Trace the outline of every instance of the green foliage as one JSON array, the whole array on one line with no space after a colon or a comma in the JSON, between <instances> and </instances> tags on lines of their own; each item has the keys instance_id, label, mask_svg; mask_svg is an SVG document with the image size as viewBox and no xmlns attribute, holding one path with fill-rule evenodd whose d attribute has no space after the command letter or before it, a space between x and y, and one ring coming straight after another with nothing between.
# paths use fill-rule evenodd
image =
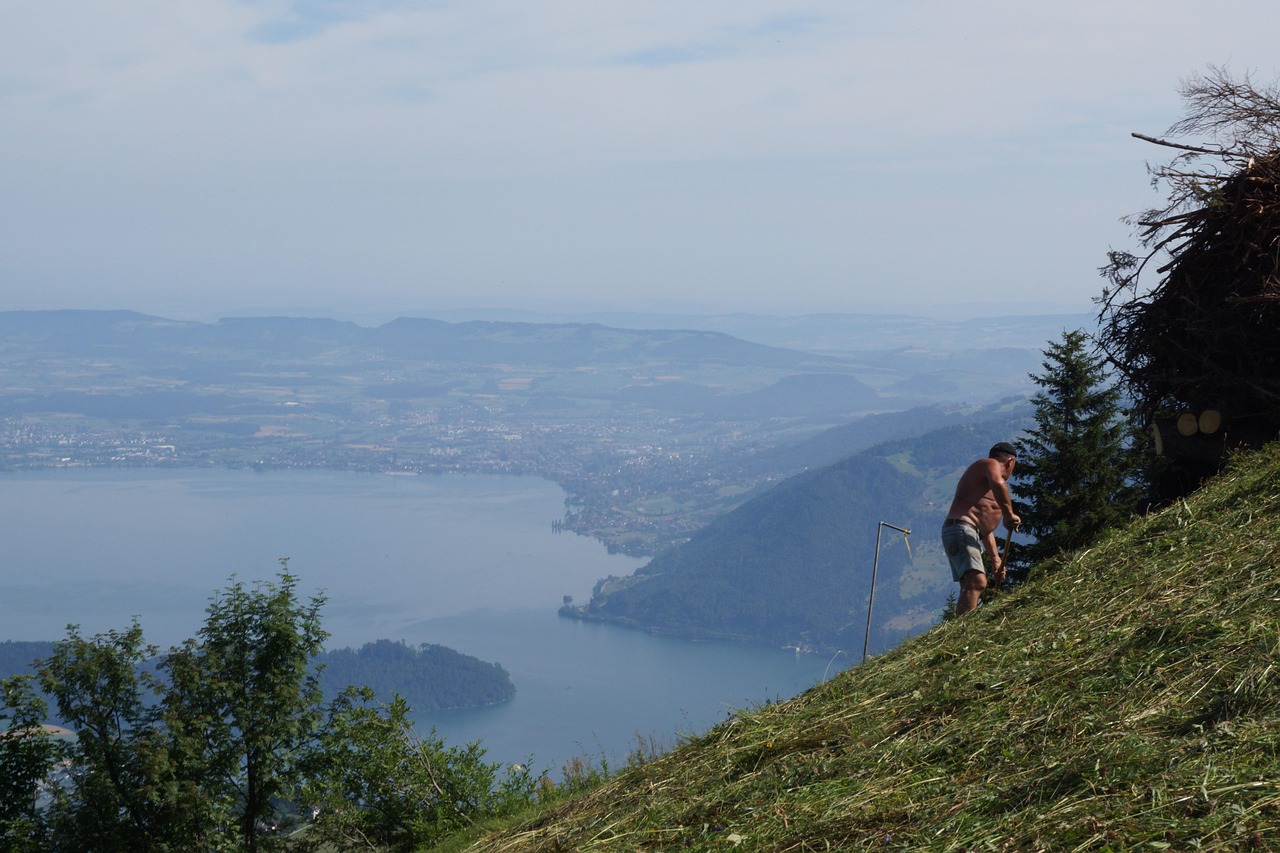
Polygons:
<instances>
[{"instance_id":1,"label":"green foliage","mask_svg":"<svg viewBox=\"0 0 1280 853\"><path fill-rule=\"evenodd\" d=\"M956 613L956 609L958 598L956 591L953 590L949 592L941 613L939 617L939 622L948 622L957 618Z\"/></svg>"},{"instance_id":2,"label":"green foliage","mask_svg":"<svg viewBox=\"0 0 1280 853\"><path fill-rule=\"evenodd\" d=\"M1025 574L1025 569L1061 551L1078 549L1094 541L1102 531L1120 524L1136 509L1138 491L1133 482L1136 467L1129 447L1119 388L1108 384L1103 358L1087 352L1088 335L1079 330L1064 332L1060 341L1048 344L1042 373L1030 377L1041 389L1033 398L1036 426L1020 437L1018 463L1014 484L1024 531L1035 540L1015 552L1012 563L1016 577Z\"/></svg>"},{"instance_id":3,"label":"green foliage","mask_svg":"<svg viewBox=\"0 0 1280 853\"><path fill-rule=\"evenodd\" d=\"M326 649L312 658L311 665L320 685L325 701L332 701L350 686L369 686L381 697L399 693L417 711L479 707L509 701L516 693L509 674L500 664L488 662L441 645L428 644L412 647L403 642L380 639L355 648ZM54 642L0 641L0 676L39 673L36 661L52 656ZM61 722L54 713L49 717L52 721Z\"/></svg>"},{"instance_id":4,"label":"green foliage","mask_svg":"<svg viewBox=\"0 0 1280 853\"><path fill-rule=\"evenodd\" d=\"M161 667L172 679L163 704L169 729L179 737L182 756L196 766L205 765L204 796L215 806L210 815L234 815L243 848L250 851L280 846L262 828L281 824L278 802L291 798L301 781L298 762L321 717L321 690L308 662L321 648L326 635L320 626L319 612L324 599L316 596L304 604L297 597L297 582L282 559L278 584L264 583L252 590L237 582L212 599L199 637L170 652Z\"/></svg>"},{"instance_id":5,"label":"green foliage","mask_svg":"<svg viewBox=\"0 0 1280 853\"><path fill-rule=\"evenodd\" d=\"M320 714L320 695L307 664L324 639L318 621L319 598L305 605L297 600L296 581L283 564L278 584L264 583L252 591L237 582L212 599L200 637L171 650L156 663L165 680L142 668L156 657L157 648L146 645L139 625L85 639L73 627L67 639L56 644L41 673L42 687L56 698L60 716L77 734L65 783L54 787L47 821L55 844L71 849L156 851L230 847L251 851L279 845L263 828L278 824L278 806L297 786L296 757L308 742Z\"/></svg>"},{"instance_id":6,"label":"green foliage","mask_svg":"<svg viewBox=\"0 0 1280 853\"><path fill-rule=\"evenodd\" d=\"M49 777L61 753L60 745L41 725L47 714L47 705L33 687L34 675L19 675L0 681L3 703L0 707L0 782L0 843L4 850L20 853L45 849L47 840L45 828L39 806L39 786Z\"/></svg>"},{"instance_id":7,"label":"green foliage","mask_svg":"<svg viewBox=\"0 0 1280 853\"><path fill-rule=\"evenodd\" d=\"M389 705L374 705L371 690L354 688L343 693L329 707L327 719L306 762L308 782L300 797L314 812L314 825L307 835L308 841L329 844L345 849L411 850L473 825L478 820L503 816L529 806L540 786L526 766L514 765L505 770L483 760L484 751L478 743L450 748L432 731L423 736L414 731L408 705L397 695Z\"/></svg>"},{"instance_id":8,"label":"green foliage","mask_svg":"<svg viewBox=\"0 0 1280 853\"><path fill-rule=\"evenodd\" d=\"M180 851L250 851L314 847L325 841L406 850L487 818L505 815L532 804L544 783L521 765L505 769L485 761L479 743L451 749L432 733L421 737L413 731L408 704L397 695L386 708L375 704L371 688L349 689L325 707L313 662L326 636L319 623L323 598L300 599L297 580L283 560L277 580L248 587L237 581L212 597L199 635L162 655L145 643L140 625L84 639L73 626L42 663L39 678L77 738L65 748L38 728L48 712L29 675L4 680L2 716L11 729L0 736L0 838L5 850ZM396 657L420 658L429 652L387 642L372 645ZM318 822L303 839L288 837L311 818L298 807L314 807ZM53 764L65 757L67 771L54 773Z\"/></svg>"},{"instance_id":9,"label":"green foliage","mask_svg":"<svg viewBox=\"0 0 1280 853\"><path fill-rule=\"evenodd\" d=\"M147 850L181 850L191 839L186 808L192 802L171 796L177 783L168 740L156 698L161 688L155 677L141 668L143 663L154 656L156 649L146 644L136 620L129 629L83 638L74 625L45 662L40 677L44 689L55 697L61 719L78 734L69 756L73 769L62 784L53 787L48 826L58 848L112 851Z\"/></svg>"}]
</instances>

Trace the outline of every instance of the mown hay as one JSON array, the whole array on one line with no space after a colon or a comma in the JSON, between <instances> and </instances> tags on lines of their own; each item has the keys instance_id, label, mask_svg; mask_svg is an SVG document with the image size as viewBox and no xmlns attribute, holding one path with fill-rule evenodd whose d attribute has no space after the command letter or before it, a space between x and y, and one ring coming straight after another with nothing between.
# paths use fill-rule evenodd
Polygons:
<instances>
[{"instance_id":1,"label":"mown hay","mask_svg":"<svg viewBox=\"0 0 1280 853\"><path fill-rule=\"evenodd\" d=\"M1280 841L1280 463L1280 445L1241 461L1197 494L1049 567L1022 588L784 703L744 710L709 733L473 848L488 853L563 850L986 850L1273 849Z\"/></svg>"}]
</instances>

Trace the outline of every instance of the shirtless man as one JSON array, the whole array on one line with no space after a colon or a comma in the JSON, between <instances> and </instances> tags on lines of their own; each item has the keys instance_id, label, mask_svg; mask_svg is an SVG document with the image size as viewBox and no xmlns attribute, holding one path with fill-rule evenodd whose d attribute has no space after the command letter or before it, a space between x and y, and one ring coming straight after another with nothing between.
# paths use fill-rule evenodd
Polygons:
<instances>
[{"instance_id":1,"label":"shirtless man","mask_svg":"<svg viewBox=\"0 0 1280 853\"><path fill-rule=\"evenodd\" d=\"M1012 532L1019 528L1021 519L1014 511L1007 481L1013 471L1016 461L1016 449L1008 442L1000 442L991 448L988 457L974 462L962 474L941 533L943 545L951 566L954 579L959 582L961 591L956 605L957 617L976 608L987 581L982 555L984 548L991 557L995 581L1000 582L1005 576L1004 556L999 554L994 531L1002 519L1006 530Z\"/></svg>"}]
</instances>

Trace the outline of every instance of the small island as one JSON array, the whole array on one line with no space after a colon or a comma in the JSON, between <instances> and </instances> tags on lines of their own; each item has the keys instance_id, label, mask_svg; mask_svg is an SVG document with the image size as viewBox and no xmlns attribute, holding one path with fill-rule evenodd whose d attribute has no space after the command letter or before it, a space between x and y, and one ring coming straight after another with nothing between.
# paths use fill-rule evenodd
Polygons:
<instances>
[{"instance_id":1,"label":"small island","mask_svg":"<svg viewBox=\"0 0 1280 853\"><path fill-rule=\"evenodd\" d=\"M459 709L498 704L514 698L515 688L508 673L499 663L489 663L440 645L422 644L416 648L404 642L381 639L363 645L358 649L347 647L323 652L314 659L314 663L323 667L320 671L320 683L326 699L330 700L350 686L368 686L382 701L389 701L393 693L401 695L414 711Z\"/></svg>"}]
</instances>

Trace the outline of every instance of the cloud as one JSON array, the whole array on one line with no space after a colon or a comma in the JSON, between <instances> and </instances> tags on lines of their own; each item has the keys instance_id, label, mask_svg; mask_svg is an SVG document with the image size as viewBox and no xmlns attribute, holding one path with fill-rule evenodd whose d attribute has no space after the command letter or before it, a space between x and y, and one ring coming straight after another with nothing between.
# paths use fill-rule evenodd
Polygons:
<instances>
[{"instance_id":1,"label":"cloud","mask_svg":"<svg viewBox=\"0 0 1280 853\"><path fill-rule=\"evenodd\" d=\"M254 297L328 304L348 291L399 304L465 299L700 299L731 307L852 307L891 293L905 301L1061 292L1082 303L1097 289L1093 271L1107 247L1128 237L1118 218L1152 202L1142 161L1159 155L1129 139L1132 130L1158 134L1178 116L1178 81L1212 62L1273 77L1271 32L1280 12L1267 4L1225 0L1210 13L1190 2L1031 4L989 0L967 4L745 0L629 3L556 0L500 2L297 2L49 0L0 6L0 217L15 224L0 236L0 273L13 306L39 281L46 299L68 304L110 297L129 307L186 300L212 310Z\"/></svg>"}]
</instances>

